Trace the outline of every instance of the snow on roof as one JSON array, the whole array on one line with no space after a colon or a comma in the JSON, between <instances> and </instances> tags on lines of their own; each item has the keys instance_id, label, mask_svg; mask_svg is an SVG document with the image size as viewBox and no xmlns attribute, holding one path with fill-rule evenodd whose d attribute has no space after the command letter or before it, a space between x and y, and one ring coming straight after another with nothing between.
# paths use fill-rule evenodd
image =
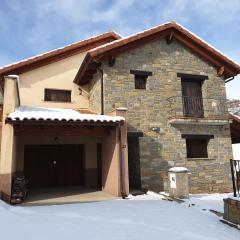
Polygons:
<instances>
[{"instance_id":1,"label":"snow on roof","mask_svg":"<svg viewBox=\"0 0 240 240\"><path fill-rule=\"evenodd\" d=\"M204 40L197 35L193 33L193 32L186 28L182 25L178 23L175 23L182 28L186 31L187 31L195 37L204 43L209 47L213 49L214 50L219 53L230 61L237 65L239 65L239 63L230 58L218 49L216 48L215 47Z\"/></svg>"},{"instance_id":2,"label":"snow on roof","mask_svg":"<svg viewBox=\"0 0 240 240\"><path fill-rule=\"evenodd\" d=\"M96 50L103 48L107 46L109 46L113 45L113 42L114 42L115 45L118 42L120 42L127 39L135 36L136 35L151 31L152 30L153 30L160 27L171 23L172 22L166 22L166 23L159 25L155 26L151 28L146 29L146 30L135 33L126 37L123 37L121 38L112 42L107 43L97 47L93 48L90 50L88 51L90 52L94 52Z\"/></svg>"},{"instance_id":3,"label":"snow on roof","mask_svg":"<svg viewBox=\"0 0 240 240\"><path fill-rule=\"evenodd\" d=\"M66 45L62 47L57 48L43 53L30 57L19 61L17 61L13 63L6 65L0 67L0 70L22 63L27 62L31 60L33 60L48 54L56 52L60 50L64 50L66 48L72 47L81 43L88 42L89 42L95 39L95 38L103 36L110 33L116 34L117 36L122 37L117 32L113 31L109 32L105 32L99 35L93 36L88 38L84 40L79 41Z\"/></svg>"},{"instance_id":4,"label":"snow on roof","mask_svg":"<svg viewBox=\"0 0 240 240\"><path fill-rule=\"evenodd\" d=\"M67 121L88 122L109 122L116 123L121 122L125 120L123 117L119 116L98 115L96 114L83 114L78 111L72 109L54 108L33 107L21 106L22 107L17 107L14 112L10 113L7 118L8 119L14 121L32 120L36 120L59 121Z\"/></svg>"},{"instance_id":5,"label":"snow on roof","mask_svg":"<svg viewBox=\"0 0 240 240\"><path fill-rule=\"evenodd\" d=\"M230 107L229 106L228 111L230 114L231 115L236 118L240 120L240 107Z\"/></svg>"},{"instance_id":6,"label":"snow on roof","mask_svg":"<svg viewBox=\"0 0 240 240\"><path fill-rule=\"evenodd\" d=\"M184 172L189 172L189 170L187 168L183 167L173 167L169 169L169 172L173 172L177 173Z\"/></svg>"},{"instance_id":7,"label":"snow on roof","mask_svg":"<svg viewBox=\"0 0 240 240\"><path fill-rule=\"evenodd\" d=\"M150 32L151 30L158 29L158 28L172 23L176 24L176 25L189 33L199 40L201 41L209 47L220 54L233 63L237 65L239 65L239 63L238 63L227 56L224 53L217 49L215 47L208 43L204 40L195 34L191 31L180 24L175 22L166 22L166 23L159 25L156 26L140 32L138 32L132 35L122 38L119 39L109 43L104 44L95 48L92 49L88 52L94 52L96 50L103 48L107 46L115 45L116 43L121 42L125 40L140 34L142 34L146 32Z\"/></svg>"}]
</instances>

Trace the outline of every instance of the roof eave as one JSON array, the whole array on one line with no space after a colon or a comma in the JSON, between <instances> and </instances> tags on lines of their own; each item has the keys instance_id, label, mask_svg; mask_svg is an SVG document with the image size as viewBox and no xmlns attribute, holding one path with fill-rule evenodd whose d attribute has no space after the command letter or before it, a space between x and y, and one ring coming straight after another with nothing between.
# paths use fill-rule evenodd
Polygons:
<instances>
[{"instance_id":1,"label":"roof eave","mask_svg":"<svg viewBox=\"0 0 240 240\"><path fill-rule=\"evenodd\" d=\"M121 38L121 36L114 32L107 32L92 38L87 39L73 44L71 44L62 48L59 48L43 54L24 60L21 61L14 64L8 65L0 69L0 78L5 75L12 74L20 74L27 71L46 65L54 61L58 61L62 59L70 56L75 54L79 52L87 51L95 47L97 47L93 45L97 43L104 44L108 43L106 42L101 42L105 40L113 41L117 40Z\"/></svg>"},{"instance_id":2,"label":"roof eave","mask_svg":"<svg viewBox=\"0 0 240 240\"><path fill-rule=\"evenodd\" d=\"M154 36L160 36L165 37L164 33L169 34L167 35L173 34L173 37L197 53L198 55L214 65L217 70L217 75L225 79L236 76L240 73L240 66L222 54L202 40L192 33L181 26L174 22L172 22L163 25L158 28L154 28L153 30L148 30L139 34L137 34L125 39L114 41L113 43L107 44L101 46L91 50L88 57L89 64L94 61L98 61L112 54L116 55L123 52L124 46L132 44L134 42L140 42L144 38L150 38ZM77 80L75 77L75 82L80 85L87 83L91 78L91 75L88 79L85 75L85 70L86 72L88 68L85 64L84 68L80 68L77 76ZM222 67L224 71L219 71Z\"/></svg>"}]
</instances>

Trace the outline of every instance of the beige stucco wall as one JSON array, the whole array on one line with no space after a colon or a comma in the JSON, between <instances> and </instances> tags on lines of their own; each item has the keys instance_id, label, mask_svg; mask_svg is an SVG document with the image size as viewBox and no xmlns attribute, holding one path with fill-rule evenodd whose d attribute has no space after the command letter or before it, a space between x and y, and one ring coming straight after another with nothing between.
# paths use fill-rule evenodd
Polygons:
<instances>
[{"instance_id":1,"label":"beige stucco wall","mask_svg":"<svg viewBox=\"0 0 240 240\"><path fill-rule=\"evenodd\" d=\"M18 136L17 139L17 155L16 153L17 159L17 171L23 171L24 167L24 146L27 145L41 145L56 144L54 145L61 144L84 144L85 146L85 168L88 169L96 169L97 167L97 150L96 152L97 143L101 143L101 137L94 137L78 136L59 136L57 141L56 141L54 136L38 136L40 137L32 136Z\"/></svg>"},{"instance_id":2,"label":"beige stucco wall","mask_svg":"<svg viewBox=\"0 0 240 240\"><path fill-rule=\"evenodd\" d=\"M84 87L85 91L80 96L79 86L73 83L74 78L81 64L86 53L83 52L61 60L57 62L52 63L22 74L20 74L20 85L19 83L20 91L21 105L26 106L58 107L65 108L89 108L88 91L88 87L86 84ZM44 89L47 88L59 89L68 90L72 90L71 99L72 99L71 103L49 102L44 102Z\"/></svg>"},{"instance_id":3,"label":"beige stucco wall","mask_svg":"<svg viewBox=\"0 0 240 240\"><path fill-rule=\"evenodd\" d=\"M0 173L2 174L6 174L10 173L15 170L14 169L14 158L15 138L13 132L13 126L5 123L3 120L2 125L2 129L1 154L0 169ZM12 77L5 77L5 81L4 92L5 92L4 97L3 115L3 119L5 119L7 115L13 111L14 111L15 107L19 105L19 101L17 95L17 89L16 78ZM11 159L12 161L9 160Z\"/></svg>"},{"instance_id":4,"label":"beige stucco wall","mask_svg":"<svg viewBox=\"0 0 240 240\"><path fill-rule=\"evenodd\" d=\"M1 149L0 170L0 190L3 196L1 197L8 201L9 196L11 192L11 180L12 174L15 170L15 157L16 157L15 153L16 139L14 136L14 130L12 125L7 124L3 120L2 125ZM19 105L19 100L17 96L17 79L14 77L5 77L4 94L3 118L5 119L8 114L14 111L15 107Z\"/></svg>"}]
</instances>

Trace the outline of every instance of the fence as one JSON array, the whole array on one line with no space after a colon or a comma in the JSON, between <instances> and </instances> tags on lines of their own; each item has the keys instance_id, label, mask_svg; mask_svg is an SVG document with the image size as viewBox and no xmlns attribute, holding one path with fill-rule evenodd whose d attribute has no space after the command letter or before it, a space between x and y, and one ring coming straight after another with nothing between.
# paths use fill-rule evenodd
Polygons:
<instances>
[{"instance_id":1,"label":"fence","mask_svg":"<svg viewBox=\"0 0 240 240\"><path fill-rule=\"evenodd\" d=\"M232 182L233 186L234 197L240 197L240 160L235 160L231 159L230 162L232 178Z\"/></svg>"}]
</instances>

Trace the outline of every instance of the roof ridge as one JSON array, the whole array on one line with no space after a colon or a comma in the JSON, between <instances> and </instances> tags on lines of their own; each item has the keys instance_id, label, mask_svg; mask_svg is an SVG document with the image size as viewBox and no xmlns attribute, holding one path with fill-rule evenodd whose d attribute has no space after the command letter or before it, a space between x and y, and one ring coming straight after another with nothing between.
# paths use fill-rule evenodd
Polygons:
<instances>
[{"instance_id":1,"label":"roof ridge","mask_svg":"<svg viewBox=\"0 0 240 240\"><path fill-rule=\"evenodd\" d=\"M222 52L216 48L212 45L207 42L187 28L180 24L175 21L170 21L165 23L164 23L147 29L136 33L109 43L107 43L97 47L90 50L89 51L90 53L105 47L108 46L113 45L117 43L135 36L157 29L166 25L169 25L173 27L179 27L186 31L192 35L206 45L216 52L220 54L236 65L240 66L240 63L237 62L230 58Z\"/></svg>"},{"instance_id":2,"label":"roof ridge","mask_svg":"<svg viewBox=\"0 0 240 240\"><path fill-rule=\"evenodd\" d=\"M122 37L122 38L109 43L104 44L100 46L94 48L88 51L91 52L92 52L96 50L102 48L100 47L105 47L113 44L113 42L116 43L122 41L140 34L142 34L149 31L156 29L165 25L168 25L172 23L177 23L175 22L172 21L168 22L158 25L155 26L144 30L130 35L126 37Z\"/></svg>"}]
</instances>

